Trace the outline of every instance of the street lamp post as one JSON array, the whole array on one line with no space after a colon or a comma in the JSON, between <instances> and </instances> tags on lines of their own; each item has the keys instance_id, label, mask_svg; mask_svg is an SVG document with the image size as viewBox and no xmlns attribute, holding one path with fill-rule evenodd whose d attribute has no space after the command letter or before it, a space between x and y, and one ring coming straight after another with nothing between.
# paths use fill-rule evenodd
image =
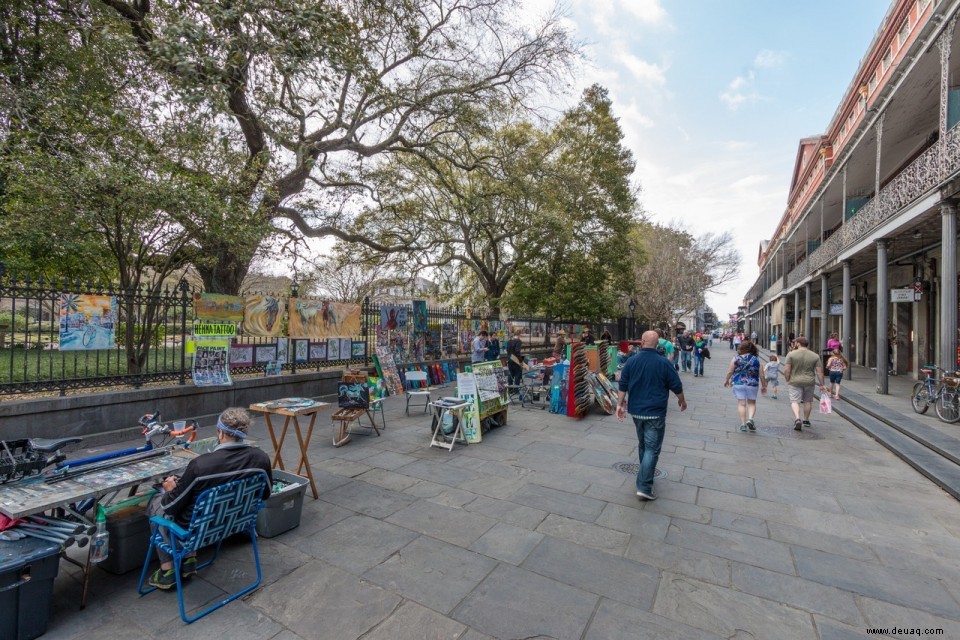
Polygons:
<instances>
[{"instance_id":1,"label":"street lamp post","mask_svg":"<svg viewBox=\"0 0 960 640\"><path fill-rule=\"evenodd\" d=\"M636 303L632 296L628 305L629 315L629 331L630 339L635 339L635 315Z\"/></svg>"}]
</instances>

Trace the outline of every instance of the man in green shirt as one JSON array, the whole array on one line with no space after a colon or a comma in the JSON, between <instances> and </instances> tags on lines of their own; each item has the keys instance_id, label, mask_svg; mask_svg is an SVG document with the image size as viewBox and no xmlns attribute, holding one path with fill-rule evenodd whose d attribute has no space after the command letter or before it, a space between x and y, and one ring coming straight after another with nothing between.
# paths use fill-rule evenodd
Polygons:
<instances>
[{"instance_id":1,"label":"man in green shirt","mask_svg":"<svg viewBox=\"0 0 960 640\"><path fill-rule=\"evenodd\" d=\"M811 427L809 417L811 413L814 387L819 385L821 393L825 392L824 379L821 358L808 348L809 343L806 337L798 336L794 342L796 348L787 355L785 362L784 375L788 385L788 391L792 409L795 416L795 430L800 431L802 426ZM800 412L801 404L803 405L803 416L802 421Z\"/></svg>"}]
</instances>

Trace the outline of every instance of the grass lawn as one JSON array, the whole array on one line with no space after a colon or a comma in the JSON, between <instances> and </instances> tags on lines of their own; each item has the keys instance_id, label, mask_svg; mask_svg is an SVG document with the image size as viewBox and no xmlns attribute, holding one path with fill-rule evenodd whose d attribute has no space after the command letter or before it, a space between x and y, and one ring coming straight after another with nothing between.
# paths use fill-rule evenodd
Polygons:
<instances>
[{"instance_id":1,"label":"grass lawn","mask_svg":"<svg viewBox=\"0 0 960 640\"><path fill-rule=\"evenodd\" d=\"M122 349L90 351L64 351L45 349L7 348L0 349L0 384L34 381L122 376L127 375L128 371L125 355ZM153 348L149 351L144 373L179 371L181 364L181 348L177 346ZM188 369L192 364L192 357L188 355L184 361Z\"/></svg>"}]
</instances>

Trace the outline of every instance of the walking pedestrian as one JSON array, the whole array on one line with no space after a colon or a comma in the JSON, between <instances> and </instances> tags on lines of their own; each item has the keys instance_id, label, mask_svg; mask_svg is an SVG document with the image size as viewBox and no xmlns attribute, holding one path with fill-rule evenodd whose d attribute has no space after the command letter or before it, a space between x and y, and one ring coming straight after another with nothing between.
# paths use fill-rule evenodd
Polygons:
<instances>
[{"instance_id":1,"label":"walking pedestrian","mask_svg":"<svg viewBox=\"0 0 960 640\"><path fill-rule=\"evenodd\" d=\"M784 375L788 385L788 391L795 420L794 430L801 431L803 426L811 427L809 419L812 408L814 386L819 385L821 392L826 393L821 359L818 355L808 349L809 342L805 336L797 336L793 343L795 348L787 356L785 362Z\"/></svg>"},{"instance_id":2,"label":"walking pedestrian","mask_svg":"<svg viewBox=\"0 0 960 640\"><path fill-rule=\"evenodd\" d=\"M694 341L689 330L685 330L678 340L680 346L681 364L682 371L688 371L692 370L692 355L694 348Z\"/></svg>"},{"instance_id":3,"label":"walking pedestrian","mask_svg":"<svg viewBox=\"0 0 960 640\"><path fill-rule=\"evenodd\" d=\"M657 353L658 336L655 331L645 331L641 338L641 350L629 358L620 375L618 402L616 412L618 420L623 421L628 412L633 419L638 439L638 454L640 466L636 480L637 497L644 500L656 500L653 490L654 475L665 432L665 421L670 390L676 394L680 411L685 411L687 406L679 374L668 361Z\"/></svg>"},{"instance_id":4,"label":"walking pedestrian","mask_svg":"<svg viewBox=\"0 0 960 640\"><path fill-rule=\"evenodd\" d=\"M675 352L675 348L673 342L666 339L664 329L657 329L658 339L657 352L672 361Z\"/></svg>"},{"instance_id":5,"label":"walking pedestrian","mask_svg":"<svg viewBox=\"0 0 960 640\"><path fill-rule=\"evenodd\" d=\"M733 388L733 393L738 403L738 414L740 421L739 430L745 432L749 430L755 431L756 399L759 391L765 395L767 387L767 379L760 376L760 364L756 347L751 341L747 340L741 343L738 349L738 354L731 362L726 375L724 386Z\"/></svg>"},{"instance_id":6,"label":"walking pedestrian","mask_svg":"<svg viewBox=\"0 0 960 640\"><path fill-rule=\"evenodd\" d=\"M848 368L849 364L840 349L834 349L830 357L827 362L827 370L831 386L830 390L833 399L840 400L840 389L844 371Z\"/></svg>"},{"instance_id":7,"label":"walking pedestrian","mask_svg":"<svg viewBox=\"0 0 960 640\"><path fill-rule=\"evenodd\" d=\"M832 333L827 341L826 345L826 349L830 350L831 352L835 350L842 350L842 344L839 338L837 333Z\"/></svg>"},{"instance_id":8,"label":"walking pedestrian","mask_svg":"<svg viewBox=\"0 0 960 640\"><path fill-rule=\"evenodd\" d=\"M706 342L706 338L700 334L696 334L694 341L693 364L694 377L703 377L704 365L704 359L711 357Z\"/></svg>"},{"instance_id":9,"label":"walking pedestrian","mask_svg":"<svg viewBox=\"0 0 960 640\"><path fill-rule=\"evenodd\" d=\"M776 400L777 399L779 376L782 365L779 361L778 356L774 354L771 354L767 363L764 367L764 377L766 378L768 388L772 386L770 398Z\"/></svg>"}]
</instances>

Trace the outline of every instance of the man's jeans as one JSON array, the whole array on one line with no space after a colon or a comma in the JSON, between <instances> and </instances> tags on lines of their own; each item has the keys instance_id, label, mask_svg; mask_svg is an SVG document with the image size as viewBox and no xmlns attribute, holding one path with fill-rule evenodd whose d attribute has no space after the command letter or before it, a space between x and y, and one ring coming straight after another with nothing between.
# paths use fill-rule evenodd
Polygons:
<instances>
[{"instance_id":1,"label":"man's jeans","mask_svg":"<svg viewBox=\"0 0 960 640\"><path fill-rule=\"evenodd\" d=\"M681 350L681 367L684 372L692 368L691 362L692 358L692 351L685 351Z\"/></svg>"},{"instance_id":2,"label":"man's jeans","mask_svg":"<svg viewBox=\"0 0 960 640\"><path fill-rule=\"evenodd\" d=\"M658 418L642 419L634 418L638 440L638 448L640 468L637 475L636 484L637 490L651 496L655 471L665 432L665 417Z\"/></svg>"}]
</instances>

